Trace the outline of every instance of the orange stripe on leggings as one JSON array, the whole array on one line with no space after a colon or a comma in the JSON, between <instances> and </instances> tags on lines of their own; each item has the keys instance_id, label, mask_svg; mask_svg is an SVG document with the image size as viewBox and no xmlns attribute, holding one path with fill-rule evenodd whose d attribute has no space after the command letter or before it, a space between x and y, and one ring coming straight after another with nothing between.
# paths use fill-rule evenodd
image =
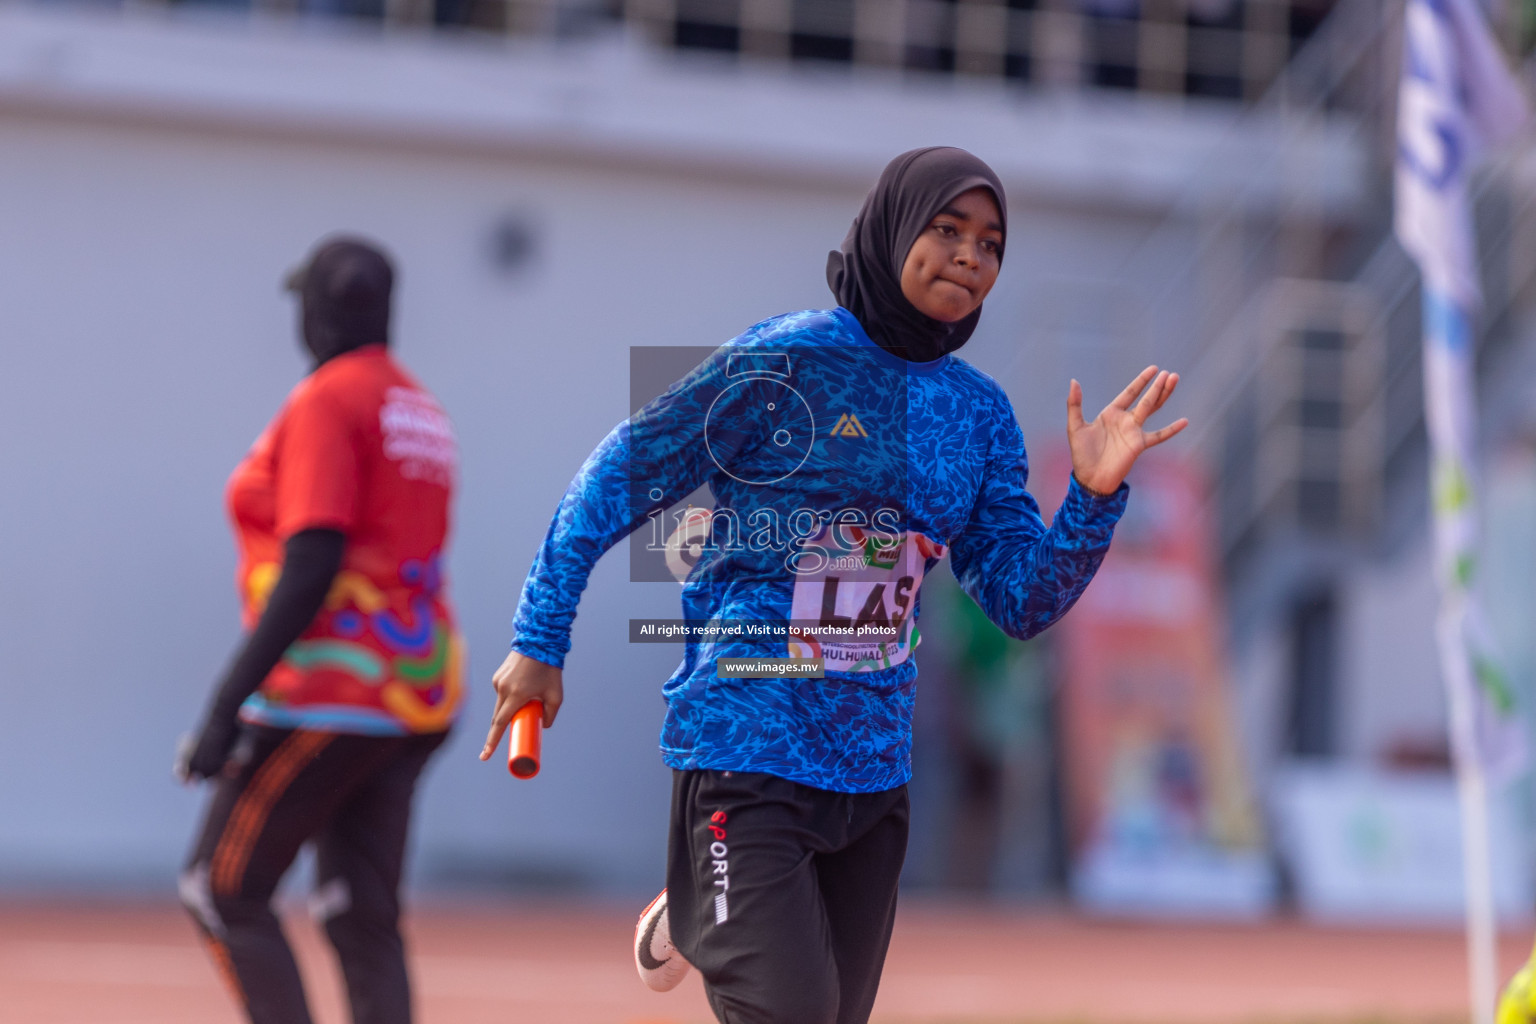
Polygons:
<instances>
[{"instance_id":1,"label":"orange stripe on leggings","mask_svg":"<svg viewBox=\"0 0 1536 1024\"><path fill-rule=\"evenodd\" d=\"M250 817L246 810L255 801L282 759L290 755L294 736L290 736L269 755L247 784L227 818L218 843L210 862L209 891L218 890L213 881L215 869L227 874L229 861L233 851L240 846L245 829L240 826Z\"/></svg>"},{"instance_id":2,"label":"orange stripe on leggings","mask_svg":"<svg viewBox=\"0 0 1536 1024\"><path fill-rule=\"evenodd\" d=\"M237 893L249 855L274 801L271 795L276 784L284 782L295 756L299 733L289 737L268 757L249 782L230 813L210 864L210 888L213 892L230 895Z\"/></svg>"},{"instance_id":3,"label":"orange stripe on leggings","mask_svg":"<svg viewBox=\"0 0 1536 1024\"><path fill-rule=\"evenodd\" d=\"M278 748L257 773L232 812L213 862L210 883L213 890L222 894L233 894L239 891L247 864L272 808L298 774L332 738L328 734L297 731Z\"/></svg>"},{"instance_id":4,"label":"orange stripe on leggings","mask_svg":"<svg viewBox=\"0 0 1536 1024\"><path fill-rule=\"evenodd\" d=\"M245 1007L248 1003L234 967L230 953L225 945L212 936L204 933L203 937L218 972L240 1006Z\"/></svg>"},{"instance_id":5,"label":"orange stripe on leggings","mask_svg":"<svg viewBox=\"0 0 1536 1024\"><path fill-rule=\"evenodd\" d=\"M232 811L211 862L210 887L216 894L231 895L239 891L250 856L273 807L300 772L333 738L327 733L297 730L280 745L257 772Z\"/></svg>"},{"instance_id":6,"label":"orange stripe on leggings","mask_svg":"<svg viewBox=\"0 0 1536 1024\"><path fill-rule=\"evenodd\" d=\"M227 843L216 856L212 870L211 887L217 892L231 894L239 891L247 864L274 805L284 794L294 779L320 752L331 739L330 734L296 731L279 747L258 772L233 812L224 837Z\"/></svg>"},{"instance_id":7,"label":"orange stripe on leggings","mask_svg":"<svg viewBox=\"0 0 1536 1024\"><path fill-rule=\"evenodd\" d=\"M281 782L297 752L299 734L295 733L285 739L268 757L249 781L229 816L221 840L222 854L215 855L219 862L227 866L229 859L250 837L251 827L255 824L263 803L270 803L269 795L275 783Z\"/></svg>"}]
</instances>

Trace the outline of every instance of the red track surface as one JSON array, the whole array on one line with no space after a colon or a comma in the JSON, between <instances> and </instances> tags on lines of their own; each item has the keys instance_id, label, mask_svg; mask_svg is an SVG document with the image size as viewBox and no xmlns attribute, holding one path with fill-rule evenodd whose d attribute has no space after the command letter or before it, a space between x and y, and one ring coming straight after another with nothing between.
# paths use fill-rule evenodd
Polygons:
<instances>
[{"instance_id":1,"label":"red track surface","mask_svg":"<svg viewBox=\"0 0 1536 1024\"><path fill-rule=\"evenodd\" d=\"M1466 1017L1464 950L1459 932L1323 929L1287 923L1250 927L1100 923L1072 917L917 907L902 913L874 1019L888 1024L925 1022L1215 1022L1448 1021ZM704 1024L711 1021L696 974L677 992L659 996L644 989L634 975L630 947L632 917L626 912L579 904L569 909L512 905L472 910L418 907L409 923L419 1020L425 1024ZM0 1023L13 1024L233 1024L240 1019L178 908L89 908L0 905ZM298 913L288 920L319 1024L346 1024L335 967L322 936ZM1510 935L1503 940L1502 961L1510 971L1527 953L1528 936Z\"/></svg>"}]
</instances>

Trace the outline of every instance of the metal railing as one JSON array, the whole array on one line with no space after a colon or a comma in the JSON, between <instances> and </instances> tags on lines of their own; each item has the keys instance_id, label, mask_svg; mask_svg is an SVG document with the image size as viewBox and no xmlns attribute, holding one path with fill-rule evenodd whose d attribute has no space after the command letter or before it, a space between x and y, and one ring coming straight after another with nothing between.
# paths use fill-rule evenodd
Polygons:
<instances>
[{"instance_id":1,"label":"metal railing","mask_svg":"<svg viewBox=\"0 0 1536 1024\"><path fill-rule=\"evenodd\" d=\"M317 14L380 20L386 25L472 29L522 36L562 37L625 28L639 32L655 46L671 49L724 51L751 60L819 59L869 67L950 73L1068 88L1114 88L1169 95L1198 95L1254 102L1266 92L1333 0L246 0L261 12Z\"/></svg>"}]
</instances>

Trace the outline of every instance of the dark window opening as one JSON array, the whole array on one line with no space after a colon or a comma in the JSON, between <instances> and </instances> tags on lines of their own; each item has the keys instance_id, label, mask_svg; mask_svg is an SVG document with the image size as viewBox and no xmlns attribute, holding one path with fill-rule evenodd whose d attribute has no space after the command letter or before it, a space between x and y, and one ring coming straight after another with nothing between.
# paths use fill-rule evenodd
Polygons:
<instances>
[{"instance_id":1,"label":"dark window opening","mask_svg":"<svg viewBox=\"0 0 1536 1024\"><path fill-rule=\"evenodd\" d=\"M1336 754L1336 732L1338 620L1337 602L1331 589L1306 595L1293 606L1290 622L1291 658L1285 744L1287 752L1300 757L1328 757Z\"/></svg>"}]
</instances>

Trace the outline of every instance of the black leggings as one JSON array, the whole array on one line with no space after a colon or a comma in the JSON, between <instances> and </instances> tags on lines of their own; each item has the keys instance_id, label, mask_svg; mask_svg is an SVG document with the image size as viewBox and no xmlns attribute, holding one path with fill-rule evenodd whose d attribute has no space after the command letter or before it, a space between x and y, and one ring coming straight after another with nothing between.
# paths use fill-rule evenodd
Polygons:
<instances>
[{"instance_id":1,"label":"black leggings","mask_svg":"<svg viewBox=\"0 0 1536 1024\"><path fill-rule=\"evenodd\" d=\"M196 921L216 962L254 1024L307 1024L311 1021L296 965L269 902L304 841L314 840L317 857L316 912L337 952L347 986L354 1024L410 1024L410 993L400 933L398 891L417 776L447 733L402 737L383 737L245 726L226 774L219 777L200 833L180 883L181 898Z\"/></svg>"},{"instance_id":2,"label":"black leggings","mask_svg":"<svg viewBox=\"0 0 1536 1024\"><path fill-rule=\"evenodd\" d=\"M675 771L667 877L669 922L674 945L702 974L711 1007L721 1024L865 1024L870 1016L893 926L899 877L909 834L906 787L866 795L829 792L765 774L713 771Z\"/></svg>"}]
</instances>

